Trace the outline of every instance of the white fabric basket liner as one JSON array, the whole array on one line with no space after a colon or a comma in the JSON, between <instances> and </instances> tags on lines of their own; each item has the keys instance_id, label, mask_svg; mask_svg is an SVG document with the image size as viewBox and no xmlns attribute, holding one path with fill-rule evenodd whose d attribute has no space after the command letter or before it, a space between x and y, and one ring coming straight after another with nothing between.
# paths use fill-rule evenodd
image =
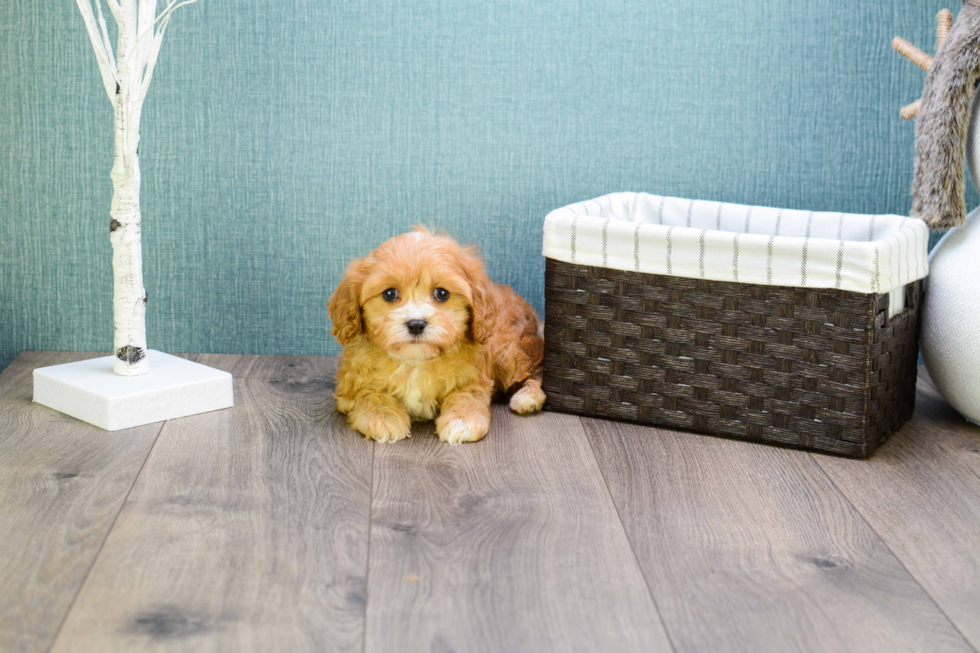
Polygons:
<instances>
[{"instance_id":1,"label":"white fabric basket liner","mask_svg":"<svg viewBox=\"0 0 980 653\"><path fill-rule=\"evenodd\" d=\"M929 230L923 220L895 215L869 215L780 209L667 197L642 193L623 192L606 195L554 210L545 218L543 256L576 264L663 275L779 286L841 289L864 293L891 293L895 303L903 300L900 288L927 275Z\"/></svg>"}]
</instances>

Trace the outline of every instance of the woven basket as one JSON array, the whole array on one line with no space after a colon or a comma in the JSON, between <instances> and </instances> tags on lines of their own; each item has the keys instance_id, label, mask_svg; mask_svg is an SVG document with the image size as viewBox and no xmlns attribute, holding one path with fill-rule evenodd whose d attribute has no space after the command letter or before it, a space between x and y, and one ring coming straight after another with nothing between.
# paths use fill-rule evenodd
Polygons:
<instances>
[{"instance_id":1,"label":"woven basket","mask_svg":"<svg viewBox=\"0 0 980 653\"><path fill-rule=\"evenodd\" d=\"M866 457L912 414L914 406L922 282L915 280L884 292L864 293L835 288L796 287L689 278L546 259L545 386L550 410L689 430L856 457ZM598 215L599 220L622 219Z\"/></svg>"}]
</instances>

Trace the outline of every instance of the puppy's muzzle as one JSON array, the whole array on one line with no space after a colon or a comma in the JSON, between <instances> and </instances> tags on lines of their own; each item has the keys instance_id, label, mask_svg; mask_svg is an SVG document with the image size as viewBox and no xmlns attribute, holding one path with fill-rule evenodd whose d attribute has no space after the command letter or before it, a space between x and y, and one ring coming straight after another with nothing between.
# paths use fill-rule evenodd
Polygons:
<instances>
[{"instance_id":1,"label":"puppy's muzzle","mask_svg":"<svg viewBox=\"0 0 980 653\"><path fill-rule=\"evenodd\" d=\"M414 336L418 336L422 334L427 326L427 321L420 319L413 319L407 321L405 325L409 333Z\"/></svg>"}]
</instances>

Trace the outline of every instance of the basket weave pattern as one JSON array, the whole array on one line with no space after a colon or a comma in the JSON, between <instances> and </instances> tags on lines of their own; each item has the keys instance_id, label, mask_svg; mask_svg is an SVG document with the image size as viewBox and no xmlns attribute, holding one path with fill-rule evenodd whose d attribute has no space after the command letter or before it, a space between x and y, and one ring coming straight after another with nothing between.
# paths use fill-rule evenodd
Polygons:
<instances>
[{"instance_id":1,"label":"basket weave pattern","mask_svg":"<svg viewBox=\"0 0 980 653\"><path fill-rule=\"evenodd\" d=\"M906 288L906 310L888 320L888 294L864 294L842 290L781 287L674 277L578 265L546 259L545 388L551 410L671 427L852 456L867 456L913 413L916 381L921 280Z\"/></svg>"}]
</instances>

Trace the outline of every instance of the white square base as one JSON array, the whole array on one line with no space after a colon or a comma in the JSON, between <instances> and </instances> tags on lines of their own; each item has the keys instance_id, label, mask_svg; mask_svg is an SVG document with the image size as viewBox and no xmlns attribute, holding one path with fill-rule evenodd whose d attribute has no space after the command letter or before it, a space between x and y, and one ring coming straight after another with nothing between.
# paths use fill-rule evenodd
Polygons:
<instances>
[{"instance_id":1,"label":"white square base","mask_svg":"<svg viewBox=\"0 0 980 653\"><path fill-rule=\"evenodd\" d=\"M35 369L33 373L34 387L33 401L104 429L113 431L230 407L234 405L232 375L226 372L154 350L148 350L150 371L146 375L131 377L116 375L113 371L113 356L105 357Z\"/></svg>"}]
</instances>

